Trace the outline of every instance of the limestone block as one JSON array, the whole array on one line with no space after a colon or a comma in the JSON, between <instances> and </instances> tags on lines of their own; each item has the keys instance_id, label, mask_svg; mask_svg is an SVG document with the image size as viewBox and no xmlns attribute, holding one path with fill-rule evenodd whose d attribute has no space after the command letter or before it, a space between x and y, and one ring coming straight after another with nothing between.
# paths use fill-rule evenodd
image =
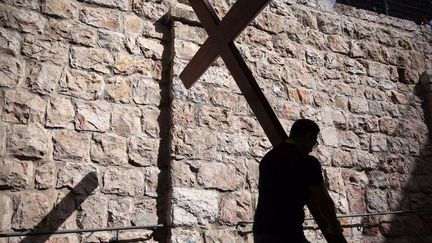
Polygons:
<instances>
[{"instance_id":1,"label":"limestone block","mask_svg":"<svg viewBox=\"0 0 432 243\"><path fill-rule=\"evenodd\" d=\"M78 7L77 5L74 1L70 0L47 0L42 3L42 12L47 14L52 15L63 18L70 18L68 19L76 18L78 15Z\"/></svg>"},{"instance_id":2,"label":"limestone block","mask_svg":"<svg viewBox=\"0 0 432 243\"><path fill-rule=\"evenodd\" d=\"M360 168L369 169L375 169L378 163L378 159L372 154L369 153L369 152L361 150L356 150L356 152L355 154L358 165Z\"/></svg>"},{"instance_id":3,"label":"limestone block","mask_svg":"<svg viewBox=\"0 0 432 243\"><path fill-rule=\"evenodd\" d=\"M8 195L4 194L3 194L1 195L0 196L0 205L2 205L0 208L0 230L2 231L9 232L11 229L11 220L13 213L13 205L12 200Z\"/></svg>"},{"instance_id":4,"label":"limestone block","mask_svg":"<svg viewBox=\"0 0 432 243\"><path fill-rule=\"evenodd\" d=\"M389 79L390 77L390 71L388 66L386 65L374 62L364 62L363 64L365 65L368 75L372 77L377 78Z\"/></svg>"},{"instance_id":5,"label":"limestone block","mask_svg":"<svg viewBox=\"0 0 432 243\"><path fill-rule=\"evenodd\" d=\"M172 164L171 171L172 183L174 187L193 187L197 185L195 168L191 165L183 161L174 161Z\"/></svg>"},{"instance_id":6,"label":"limestone block","mask_svg":"<svg viewBox=\"0 0 432 243\"><path fill-rule=\"evenodd\" d=\"M156 210L156 199L138 199L134 201L133 207L133 211L130 216L131 222L134 225L152 225L157 224L158 220L158 218Z\"/></svg>"},{"instance_id":7,"label":"limestone block","mask_svg":"<svg viewBox=\"0 0 432 243\"><path fill-rule=\"evenodd\" d=\"M365 192L366 202L367 207L368 211L373 212L384 212L388 210L387 196L387 192L379 189L375 189L367 188Z\"/></svg>"},{"instance_id":8,"label":"limestone block","mask_svg":"<svg viewBox=\"0 0 432 243\"><path fill-rule=\"evenodd\" d=\"M112 227L116 227L129 226L130 224L130 218L133 205L132 199L128 198L115 198L117 199L110 200L108 203L108 226Z\"/></svg>"},{"instance_id":9,"label":"limestone block","mask_svg":"<svg viewBox=\"0 0 432 243\"><path fill-rule=\"evenodd\" d=\"M398 124L395 120L395 119L388 117L384 117L380 119L379 122L380 131L387 135L392 135L395 133L397 126L398 128Z\"/></svg>"},{"instance_id":10,"label":"limestone block","mask_svg":"<svg viewBox=\"0 0 432 243\"><path fill-rule=\"evenodd\" d=\"M389 59L389 54L386 48L377 44L373 42L364 42L361 44L365 54L366 54L366 58L379 62L384 63L388 63Z\"/></svg>"},{"instance_id":11,"label":"limestone block","mask_svg":"<svg viewBox=\"0 0 432 243\"><path fill-rule=\"evenodd\" d=\"M66 71L64 77L60 80L59 91L60 93L72 96L89 100L97 99L101 97L103 93L105 85L102 77L95 73L90 73L78 70L71 69Z\"/></svg>"},{"instance_id":12,"label":"limestone block","mask_svg":"<svg viewBox=\"0 0 432 243\"><path fill-rule=\"evenodd\" d=\"M326 34L332 35L333 34L337 34L341 32L341 21L335 16L321 14L317 16L317 21L318 29L322 32Z\"/></svg>"},{"instance_id":13,"label":"limestone block","mask_svg":"<svg viewBox=\"0 0 432 243\"><path fill-rule=\"evenodd\" d=\"M95 4L108 7L117 8L121 10L129 10L129 1L127 0L84 0L84 2L92 3Z\"/></svg>"},{"instance_id":14,"label":"limestone block","mask_svg":"<svg viewBox=\"0 0 432 243\"><path fill-rule=\"evenodd\" d=\"M256 162L258 161L252 160L248 160L246 164L247 170L246 174L247 178L246 181L251 189L252 192L256 192L258 191L259 173L259 163Z\"/></svg>"},{"instance_id":15,"label":"limestone block","mask_svg":"<svg viewBox=\"0 0 432 243\"><path fill-rule=\"evenodd\" d=\"M173 188L173 222L175 225L188 224L193 224L197 222L203 223L212 222L216 219L219 209L219 194L215 191L195 189L191 188Z\"/></svg>"},{"instance_id":16,"label":"limestone block","mask_svg":"<svg viewBox=\"0 0 432 243\"><path fill-rule=\"evenodd\" d=\"M80 20L85 23L94 27L107 29L115 31L122 31L122 22L121 13L116 10L110 10L103 8L84 7L80 13Z\"/></svg>"},{"instance_id":17,"label":"limestone block","mask_svg":"<svg viewBox=\"0 0 432 243\"><path fill-rule=\"evenodd\" d=\"M122 103L129 104L132 100L132 82L134 82L134 77L128 76L115 76L106 80L105 93L105 99L116 103Z\"/></svg>"},{"instance_id":18,"label":"limestone block","mask_svg":"<svg viewBox=\"0 0 432 243\"><path fill-rule=\"evenodd\" d=\"M371 187L375 188L386 189L388 186L389 188L389 182L388 177L385 173L385 172L377 170L373 170L369 172L368 171L369 185Z\"/></svg>"},{"instance_id":19,"label":"limestone block","mask_svg":"<svg viewBox=\"0 0 432 243\"><path fill-rule=\"evenodd\" d=\"M188 229L177 227L179 228L173 228L172 232L172 236L171 238L172 242L177 243L188 242L192 242L201 243L205 242L201 235L201 231L200 233L197 229Z\"/></svg>"},{"instance_id":20,"label":"limestone block","mask_svg":"<svg viewBox=\"0 0 432 243\"><path fill-rule=\"evenodd\" d=\"M368 107L368 102L363 98L351 98L349 101L349 109L352 113L359 114L367 114L369 110Z\"/></svg>"},{"instance_id":21,"label":"limestone block","mask_svg":"<svg viewBox=\"0 0 432 243\"><path fill-rule=\"evenodd\" d=\"M350 212L355 213L360 213L365 212L366 208L365 202L364 189L359 187L353 186L347 186L346 190L349 206Z\"/></svg>"},{"instance_id":22,"label":"limestone block","mask_svg":"<svg viewBox=\"0 0 432 243\"><path fill-rule=\"evenodd\" d=\"M153 59L158 60L160 60L164 58L163 53L165 48L164 47L161 43L161 41L147 38L138 37L137 40L137 44L141 50L144 56L144 57Z\"/></svg>"},{"instance_id":23,"label":"limestone block","mask_svg":"<svg viewBox=\"0 0 432 243\"><path fill-rule=\"evenodd\" d=\"M0 58L0 86L2 87L15 88L20 81L24 76L24 64L21 60L8 55L1 55ZM0 34L2 34L1 31Z\"/></svg>"},{"instance_id":24,"label":"limestone block","mask_svg":"<svg viewBox=\"0 0 432 243\"><path fill-rule=\"evenodd\" d=\"M312 48L307 48L305 54L306 58L306 62L311 65L318 66L324 66L325 61L324 59L324 55L319 51Z\"/></svg>"},{"instance_id":25,"label":"limestone block","mask_svg":"<svg viewBox=\"0 0 432 243\"><path fill-rule=\"evenodd\" d=\"M159 150L159 139L150 138L142 136L131 136L129 144L128 153L130 161L135 165L142 166L157 165Z\"/></svg>"},{"instance_id":26,"label":"limestone block","mask_svg":"<svg viewBox=\"0 0 432 243\"><path fill-rule=\"evenodd\" d=\"M225 152L229 154L239 155L248 153L251 149L251 145L250 145L247 137L243 137L238 134L232 134L234 133L229 134L225 133L220 133L216 135L218 136L217 137L218 142L219 143L205 145L211 147L216 145L217 144L217 150L220 151Z\"/></svg>"},{"instance_id":27,"label":"limestone block","mask_svg":"<svg viewBox=\"0 0 432 243\"><path fill-rule=\"evenodd\" d=\"M129 14L124 16L124 19L125 31L128 35L133 36L141 36L144 30L144 26L145 24L143 19L139 17L134 14Z\"/></svg>"},{"instance_id":28,"label":"limestone block","mask_svg":"<svg viewBox=\"0 0 432 243\"><path fill-rule=\"evenodd\" d=\"M394 91L392 91L391 94L392 94L391 98L393 102L397 104L401 104L406 105L410 103L408 98L405 94Z\"/></svg>"},{"instance_id":29,"label":"limestone block","mask_svg":"<svg viewBox=\"0 0 432 243\"><path fill-rule=\"evenodd\" d=\"M160 39L164 39L168 38L170 32L169 28L165 25L161 23L160 24L157 20L149 21L147 21L147 20L143 22L143 36L155 38Z\"/></svg>"},{"instance_id":30,"label":"limestone block","mask_svg":"<svg viewBox=\"0 0 432 243\"><path fill-rule=\"evenodd\" d=\"M98 42L97 42L99 47L106 49L113 52L118 52L124 50L125 46L125 43L123 34L118 33L110 31L100 30L98 32Z\"/></svg>"},{"instance_id":31,"label":"limestone block","mask_svg":"<svg viewBox=\"0 0 432 243\"><path fill-rule=\"evenodd\" d=\"M184 41L180 40L176 40L174 45L176 58L177 57L181 59L190 60L195 54L198 51L199 47L198 45L192 42Z\"/></svg>"},{"instance_id":32,"label":"limestone block","mask_svg":"<svg viewBox=\"0 0 432 243\"><path fill-rule=\"evenodd\" d=\"M328 69L333 69L342 70L342 68L344 64L344 60L343 56L341 55L330 52L327 52L325 55L324 60L325 58L325 67ZM334 74L334 71L331 71L332 74ZM349 59L344 59L346 60L351 60Z\"/></svg>"},{"instance_id":33,"label":"limestone block","mask_svg":"<svg viewBox=\"0 0 432 243\"><path fill-rule=\"evenodd\" d=\"M96 228L107 227L108 215L108 200L105 196L94 195L89 197L81 204L79 214L81 216L78 221L78 225L83 228Z\"/></svg>"},{"instance_id":34,"label":"limestone block","mask_svg":"<svg viewBox=\"0 0 432 243\"><path fill-rule=\"evenodd\" d=\"M0 187L4 189L13 189L11 190L27 189L31 187L33 183L33 162L23 161L7 158L3 158L0 163Z\"/></svg>"},{"instance_id":35,"label":"limestone block","mask_svg":"<svg viewBox=\"0 0 432 243\"><path fill-rule=\"evenodd\" d=\"M158 82L150 78L139 78L134 80L132 89L132 93L133 101L138 104L143 105L150 105L159 106L161 102L161 89Z\"/></svg>"},{"instance_id":36,"label":"limestone block","mask_svg":"<svg viewBox=\"0 0 432 243\"><path fill-rule=\"evenodd\" d=\"M340 131L338 136L339 140L339 144L346 147L353 148L358 148L360 145L359 137L354 133L351 131Z\"/></svg>"},{"instance_id":37,"label":"limestone block","mask_svg":"<svg viewBox=\"0 0 432 243\"><path fill-rule=\"evenodd\" d=\"M34 63L29 67L30 69L29 73L26 79L26 84L29 89L34 92L44 95L49 95L56 91L57 86L63 71L63 67L47 63L40 64L38 63Z\"/></svg>"},{"instance_id":38,"label":"limestone block","mask_svg":"<svg viewBox=\"0 0 432 243\"><path fill-rule=\"evenodd\" d=\"M159 20L166 14L168 13L170 6L166 2L148 1L132 0L132 10L138 15L143 17L147 19L154 20L154 21Z\"/></svg>"},{"instance_id":39,"label":"limestone block","mask_svg":"<svg viewBox=\"0 0 432 243\"><path fill-rule=\"evenodd\" d=\"M71 52L71 66L75 68L83 68L89 70L95 71L106 74L110 72L110 69L113 64L113 59L111 55L107 50L98 48L74 47L72 47Z\"/></svg>"},{"instance_id":40,"label":"limestone block","mask_svg":"<svg viewBox=\"0 0 432 243\"><path fill-rule=\"evenodd\" d=\"M343 172L341 168L337 168L327 167L329 168L325 168L324 172L326 184L328 188L328 190L335 192L341 192L345 191L345 186L344 181L342 176L342 172Z\"/></svg>"},{"instance_id":41,"label":"limestone block","mask_svg":"<svg viewBox=\"0 0 432 243\"><path fill-rule=\"evenodd\" d=\"M8 27L14 28L23 32L32 33L42 33L46 20L42 15L36 12L32 11L22 8L18 8L9 6L1 2L0 7L3 11L0 11L0 22L4 23Z\"/></svg>"},{"instance_id":42,"label":"limestone block","mask_svg":"<svg viewBox=\"0 0 432 243\"><path fill-rule=\"evenodd\" d=\"M348 58L344 60L343 64L345 68L346 72L350 73L351 74L359 74L361 75L366 74L366 68L359 62L353 59L348 59Z\"/></svg>"},{"instance_id":43,"label":"limestone block","mask_svg":"<svg viewBox=\"0 0 432 243\"><path fill-rule=\"evenodd\" d=\"M48 215L52 208L53 203L53 199L47 194L40 192L34 191L36 192L21 192L13 196L14 209L16 209L13 215L12 220L11 228L16 229L24 230L25 229L29 230L34 228L34 227L41 222L44 217Z\"/></svg>"},{"instance_id":44,"label":"limestone block","mask_svg":"<svg viewBox=\"0 0 432 243\"><path fill-rule=\"evenodd\" d=\"M115 58L114 72L120 74L129 74L138 73L150 78L159 79L161 78L161 63L145 58L140 55L138 56L134 56L123 53L118 53Z\"/></svg>"},{"instance_id":45,"label":"limestone block","mask_svg":"<svg viewBox=\"0 0 432 243\"><path fill-rule=\"evenodd\" d=\"M349 56L355 58L364 58L365 56L364 50L362 48L359 42L357 41L350 41L350 47Z\"/></svg>"},{"instance_id":46,"label":"limestone block","mask_svg":"<svg viewBox=\"0 0 432 243\"><path fill-rule=\"evenodd\" d=\"M150 106L148 106L142 109L142 126L143 132L154 138L159 138L160 130L159 118L160 116L160 110Z\"/></svg>"},{"instance_id":47,"label":"limestone block","mask_svg":"<svg viewBox=\"0 0 432 243\"><path fill-rule=\"evenodd\" d=\"M56 184L57 174L57 167L55 163L51 162L46 162L48 163L41 163L37 165L35 172L35 178L36 188L41 189L45 189L54 188Z\"/></svg>"},{"instance_id":48,"label":"limestone block","mask_svg":"<svg viewBox=\"0 0 432 243\"><path fill-rule=\"evenodd\" d=\"M371 150L375 152L383 151L387 151L387 139L385 135L384 134L380 134L376 133L378 134L372 134L371 137Z\"/></svg>"},{"instance_id":49,"label":"limestone block","mask_svg":"<svg viewBox=\"0 0 432 243\"><path fill-rule=\"evenodd\" d=\"M293 8L294 15L295 15L299 22L303 24L303 25L314 29L318 29L317 21L316 18L313 13L304 9L298 8Z\"/></svg>"},{"instance_id":50,"label":"limestone block","mask_svg":"<svg viewBox=\"0 0 432 243\"><path fill-rule=\"evenodd\" d=\"M44 123L45 116L46 102L40 97L34 94L24 91L7 90L5 96L6 102L4 108L4 116L3 120L8 122L24 124L36 122L40 123Z\"/></svg>"},{"instance_id":51,"label":"limestone block","mask_svg":"<svg viewBox=\"0 0 432 243\"><path fill-rule=\"evenodd\" d=\"M334 147L338 147L339 143L338 142L338 135L337 130L333 127L324 127L326 128L322 128L321 134L322 140L324 145Z\"/></svg>"},{"instance_id":52,"label":"limestone block","mask_svg":"<svg viewBox=\"0 0 432 243\"><path fill-rule=\"evenodd\" d=\"M227 229L223 230L218 229L214 229L212 230L207 230L204 234L204 238L205 242L213 242L211 243L220 242L248 242L250 241L246 241L247 237L243 237L238 234L235 230L231 230Z\"/></svg>"},{"instance_id":53,"label":"limestone block","mask_svg":"<svg viewBox=\"0 0 432 243\"><path fill-rule=\"evenodd\" d=\"M111 116L111 107L108 103L102 102L94 102L86 103L80 102L76 104L77 114L76 113L75 127L77 130L105 132L109 129Z\"/></svg>"},{"instance_id":54,"label":"limestone block","mask_svg":"<svg viewBox=\"0 0 432 243\"><path fill-rule=\"evenodd\" d=\"M175 37L176 39L180 39L186 41L191 41L199 44L200 43L204 43L204 42L208 36L205 30L202 28L187 25L180 22L176 22L174 23L175 31Z\"/></svg>"},{"instance_id":55,"label":"limestone block","mask_svg":"<svg viewBox=\"0 0 432 243\"><path fill-rule=\"evenodd\" d=\"M228 164L216 163L204 163L200 166L197 177L198 183L205 188L210 189L218 189L224 191L230 191L238 189L244 182L243 175L237 171L234 165Z\"/></svg>"},{"instance_id":56,"label":"limestone block","mask_svg":"<svg viewBox=\"0 0 432 243\"><path fill-rule=\"evenodd\" d=\"M249 220L253 218L252 201L250 192L244 191L239 191L228 194L221 198L219 217L222 222L229 225L235 225L240 221L244 221Z\"/></svg>"},{"instance_id":57,"label":"limestone block","mask_svg":"<svg viewBox=\"0 0 432 243\"><path fill-rule=\"evenodd\" d=\"M48 157L51 149L51 135L39 124L34 123L27 125L14 125L12 128L12 135L8 139L8 146L10 153L16 156L31 159L42 159Z\"/></svg>"},{"instance_id":58,"label":"limestone block","mask_svg":"<svg viewBox=\"0 0 432 243\"><path fill-rule=\"evenodd\" d=\"M8 129L9 129L7 125L1 122L0 123L0 155L4 155L6 151L6 139L8 135L7 136Z\"/></svg>"},{"instance_id":59,"label":"limestone block","mask_svg":"<svg viewBox=\"0 0 432 243\"><path fill-rule=\"evenodd\" d=\"M152 243L154 243L159 242L154 239L154 232L153 230L143 229L138 229L136 230L120 231L119 236L119 240L122 241L129 242L138 241L142 241Z\"/></svg>"},{"instance_id":60,"label":"limestone block","mask_svg":"<svg viewBox=\"0 0 432 243\"><path fill-rule=\"evenodd\" d=\"M57 177L57 183L56 188L67 187L71 189L76 193L81 194L87 194L87 195L96 190L96 188L98 185L98 178L90 178L85 176L96 176L98 173L98 169L94 165L86 163L68 163L70 162L64 164L64 166L60 166L59 171ZM85 184L81 183L84 178L89 178Z\"/></svg>"},{"instance_id":61,"label":"limestone block","mask_svg":"<svg viewBox=\"0 0 432 243\"><path fill-rule=\"evenodd\" d=\"M54 149L53 153L53 157L55 160L68 161L81 161L87 159L90 148L90 140L88 134L78 133L74 131L70 130L59 130L54 133L53 138L53 145Z\"/></svg>"},{"instance_id":62,"label":"limestone block","mask_svg":"<svg viewBox=\"0 0 432 243\"><path fill-rule=\"evenodd\" d=\"M33 59L40 61L45 62L45 61L52 62L59 65L67 64L69 55L68 56L69 50L69 46L65 43L60 41L56 41L49 38L45 36L27 35L24 40L22 48L22 53L26 56Z\"/></svg>"},{"instance_id":63,"label":"limestone block","mask_svg":"<svg viewBox=\"0 0 432 243\"><path fill-rule=\"evenodd\" d=\"M94 134L93 139L91 144L91 148L90 152L91 160L99 164L104 165L116 165L127 164L128 160L126 148L126 139L124 138L109 134Z\"/></svg>"},{"instance_id":64,"label":"limestone block","mask_svg":"<svg viewBox=\"0 0 432 243\"><path fill-rule=\"evenodd\" d=\"M55 18L57 19L50 19L47 24L46 29L46 34L53 38L60 39L65 39L70 40L74 43L81 44L87 46L95 47L97 39L98 38L96 29L92 27L76 21L77 20L62 20Z\"/></svg>"},{"instance_id":65,"label":"limestone block","mask_svg":"<svg viewBox=\"0 0 432 243\"><path fill-rule=\"evenodd\" d=\"M314 104L314 99L313 94L310 90L302 88L298 88L300 89L297 89L298 96L302 104Z\"/></svg>"},{"instance_id":66,"label":"limestone block","mask_svg":"<svg viewBox=\"0 0 432 243\"><path fill-rule=\"evenodd\" d=\"M327 39L329 46L330 50L337 53L348 54L349 50L349 43L340 36L336 35L331 35L327 37Z\"/></svg>"},{"instance_id":67,"label":"limestone block","mask_svg":"<svg viewBox=\"0 0 432 243\"><path fill-rule=\"evenodd\" d=\"M70 99L58 97L51 99L49 103L47 108L46 119L46 127L61 128L70 127L70 126L74 120L75 114L75 110Z\"/></svg>"},{"instance_id":68,"label":"limestone block","mask_svg":"<svg viewBox=\"0 0 432 243\"><path fill-rule=\"evenodd\" d=\"M144 177L140 170L135 169L115 167L110 167L112 168L107 169L103 177L104 186L102 190L104 193L111 194L115 194L123 196L139 196L144 195Z\"/></svg>"},{"instance_id":69,"label":"limestone block","mask_svg":"<svg viewBox=\"0 0 432 243\"><path fill-rule=\"evenodd\" d=\"M121 106L114 106L112 112L111 125L112 129L116 134L127 137L131 135L137 134L141 132L141 118L142 114L140 109L135 107Z\"/></svg>"},{"instance_id":70,"label":"limestone block","mask_svg":"<svg viewBox=\"0 0 432 243\"><path fill-rule=\"evenodd\" d=\"M156 167L147 167L143 169L145 178L144 181L144 185L145 195L156 198L158 196L157 192L159 175L160 175L160 170Z\"/></svg>"},{"instance_id":71,"label":"limestone block","mask_svg":"<svg viewBox=\"0 0 432 243\"><path fill-rule=\"evenodd\" d=\"M6 53L11 55L16 56L21 53L20 52L20 47L22 40L21 36L17 33L6 29L4 28L0 28L0 50L1 50Z\"/></svg>"}]
</instances>

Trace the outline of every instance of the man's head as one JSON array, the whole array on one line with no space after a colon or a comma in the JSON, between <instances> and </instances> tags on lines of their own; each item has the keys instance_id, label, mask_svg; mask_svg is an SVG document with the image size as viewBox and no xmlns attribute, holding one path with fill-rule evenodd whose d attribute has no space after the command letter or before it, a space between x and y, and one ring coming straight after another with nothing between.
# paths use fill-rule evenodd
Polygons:
<instances>
[{"instance_id":1,"label":"man's head","mask_svg":"<svg viewBox=\"0 0 432 243\"><path fill-rule=\"evenodd\" d=\"M300 119L295 121L291 128L289 139L306 152L310 153L314 147L318 144L317 140L319 132L320 132L319 126L313 121L308 119Z\"/></svg>"}]
</instances>

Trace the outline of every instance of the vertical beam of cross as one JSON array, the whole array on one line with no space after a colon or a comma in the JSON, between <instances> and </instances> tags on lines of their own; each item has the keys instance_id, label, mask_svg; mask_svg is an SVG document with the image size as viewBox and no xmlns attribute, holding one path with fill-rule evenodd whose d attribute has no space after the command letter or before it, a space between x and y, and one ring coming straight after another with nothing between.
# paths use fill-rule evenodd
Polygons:
<instances>
[{"instance_id":1,"label":"vertical beam of cross","mask_svg":"<svg viewBox=\"0 0 432 243\"><path fill-rule=\"evenodd\" d=\"M218 56L221 56L249 105L253 111L266 134L273 146L275 146L283 142L287 137L286 133L247 65L243 59L233 40L254 18L271 0L238 0L221 22L208 0L188 0L208 34L208 38L180 75L180 78L188 89L193 85Z\"/></svg>"}]
</instances>

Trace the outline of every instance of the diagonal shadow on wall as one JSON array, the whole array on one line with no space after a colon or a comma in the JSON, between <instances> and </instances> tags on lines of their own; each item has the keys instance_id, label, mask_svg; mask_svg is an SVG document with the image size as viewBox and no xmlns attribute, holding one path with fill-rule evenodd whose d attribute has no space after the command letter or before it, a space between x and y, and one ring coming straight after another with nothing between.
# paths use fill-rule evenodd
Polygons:
<instances>
[{"instance_id":1,"label":"diagonal shadow on wall","mask_svg":"<svg viewBox=\"0 0 432 243\"><path fill-rule=\"evenodd\" d=\"M415 88L415 93L422 101L422 106L424 117L424 121L428 129L427 142L421 150L418 157L415 161L415 166L407 183L403 187L402 195L397 210L419 210L432 208L432 92L431 88L432 82L432 74L424 72L421 77ZM387 226L381 222L380 226L381 232L386 238L385 243L393 242L398 238L403 236L407 237L406 242L431 242L432 236L432 213L428 212L427 213L409 214L393 217Z\"/></svg>"},{"instance_id":2,"label":"diagonal shadow on wall","mask_svg":"<svg viewBox=\"0 0 432 243\"><path fill-rule=\"evenodd\" d=\"M38 235L26 236L20 243L41 243L45 242L53 235L46 232L51 231L56 231L67 219L95 190L98 186L98 179L96 173L93 172L86 175L55 207L51 210L49 214L44 217L29 233L34 234L42 234Z\"/></svg>"}]
</instances>

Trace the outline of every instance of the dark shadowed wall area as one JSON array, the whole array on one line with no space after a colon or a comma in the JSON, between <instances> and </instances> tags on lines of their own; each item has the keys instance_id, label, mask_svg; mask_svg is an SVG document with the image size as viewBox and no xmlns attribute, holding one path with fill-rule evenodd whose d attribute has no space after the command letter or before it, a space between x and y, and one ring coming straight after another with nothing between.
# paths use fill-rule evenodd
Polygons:
<instances>
[{"instance_id":1,"label":"dark shadowed wall area","mask_svg":"<svg viewBox=\"0 0 432 243\"><path fill-rule=\"evenodd\" d=\"M260 159L271 146L223 62L219 58L190 90L185 89L178 76L207 37L187 1L141 0L0 0L0 232L99 228L165 224L162 228L107 232L1 238L0 243L19 242L107 242L117 237L121 242L252 242L249 225L235 229L238 221L252 221L257 198L258 167ZM432 208L431 87L432 53L432 29L412 22L323 1L274 0L237 39L236 44L287 132L293 121L301 117L317 120L322 130L315 155L321 160L327 185L340 215ZM342 220L349 242L432 242L432 213L347 218ZM310 220L305 225L307 238L314 242L322 241L322 236ZM231 0L211 1L221 18L235 1Z\"/></svg>"}]
</instances>

